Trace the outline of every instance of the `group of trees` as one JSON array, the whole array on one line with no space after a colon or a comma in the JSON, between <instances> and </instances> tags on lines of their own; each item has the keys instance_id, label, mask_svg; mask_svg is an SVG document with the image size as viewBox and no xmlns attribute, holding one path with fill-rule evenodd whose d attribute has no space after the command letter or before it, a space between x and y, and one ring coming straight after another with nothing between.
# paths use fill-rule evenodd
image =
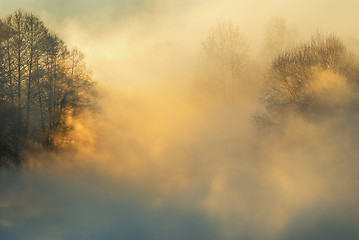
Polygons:
<instances>
[{"instance_id":1,"label":"group of trees","mask_svg":"<svg viewBox=\"0 0 359 240\"><path fill-rule=\"evenodd\" d=\"M290 50L283 52L273 59L265 75L265 81L261 89L259 98L266 111L265 120L274 123L282 120L285 115L289 112L295 112L304 115L320 115L335 112L338 108L343 109L355 105L357 97L356 91L359 83L358 74L358 66L353 59L353 57L340 38L333 35L325 36L317 34L308 42L300 45Z\"/></svg>"},{"instance_id":2,"label":"group of trees","mask_svg":"<svg viewBox=\"0 0 359 240\"><path fill-rule=\"evenodd\" d=\"M248 90L248 85L256 85L251 83L260 77L259 73L263 71L263 66L268 64L272 58L276 56L283 51L295 45L295 30L287 26L285 20L281 18L272 18L267 25L265 30L264 43L258 59L254 59L249 43L237 25L232 22L218 22L209 32L202 42L201 55L196 73L196 77L192 85L192 92L196 102L202 105L235 105L243 99L243 93Z\"/></svg>"},{"instance_id":3,"label":"group of trees","mask_svg":"<svg viewBox=\"0 0 359 240\"><path fill-rule=\"evenodd\" d=\"M265 80L260 92L259 98L265 109L265 113L256 118L263 122L275 122L289 111L301 113L316 113L330 110L345 102L348 106L358 99L349 89L356 89L359 81L358 67L354 62L350 53L341 40L334 35L324 37L319 34L313 37L311 41L299 45L295 43L295 31L287 27L284 19L274 18L268 23L265 34L265 40L260 56L264 61L255 61L251 58L249 44L237 26L232 23L218 23L209 33L202 43L202 54L197 77L193 84L193 94L201 104L233 105L242 98L243 88L251 80L249 71L262 71L263 67L253 65L265 63L268 67L264 75ZM55 149L65 141L69 141L66 134L71 128L68 119L95 108L97 95L95 85L84 62L84 56L78 49L68 49L64 42L47 28L42 21L32 14L19 10L4 19L0 19L0 166L21 165L23 150L32 147ZM331 100L339 97L344 98L337 101Z\"/></svg>"},{"instance_id":4,"label":"group of trees","mask_svg":"<svg viewBox=\"0 0 359 240\"><path fill-rule=\"evenodd\" d=\"M20 10L0 21L0 159L0 166L20 165L22 152L26 148L37 146L52 149L56 148L61 142L66 141L66 132L71 128L67 120L69 116L76 117L82 112L94 108L96 101L96 87L84 62L84 56L78 49L68 49L64 42L55 34L45 27L44 23L38 18L32 14Z\"/></svg>"},{"instance_id":5,"label":"group of trees","mask_svg":"<svg viewBox=\"0 0 359 240\"><path fill-rule=\"evenodd\" d=\"M260 72L264 81L260 87L258 99L265 109L253 118L259 123L266 126L273 123L280 122L290 112L295 112L304 115L317 115L332 112L339 108L357 106L357 101L359 97L356 93L359 82L359 68L350 52L341 39L334 35L315 34L309 42L298 43L296 31L288 26L283 18L271 18L266 27L262 47L256 60L249 53L249 44L234 23L219 23L212 29L202 43L202 53L199 70L193 85L193 95L200 99L200 103L211 104L231 104L244 99L242 95L247 95L245 86L252 83L251 72Z\"/></svg>"}]
</instances>

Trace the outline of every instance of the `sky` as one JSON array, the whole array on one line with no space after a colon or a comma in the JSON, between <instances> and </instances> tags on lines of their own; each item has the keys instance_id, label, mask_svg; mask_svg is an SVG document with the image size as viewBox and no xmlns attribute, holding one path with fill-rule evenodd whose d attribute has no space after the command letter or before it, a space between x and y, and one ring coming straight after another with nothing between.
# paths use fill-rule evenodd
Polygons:
<instances>
[{"instance_id":1,"label":"sky","mask_svg":"<svg viewBox=\"0 0 359 240\"><path fill-rule=\"evenodd\" d=\"M85 53L87 63L102 92L102 115L96 122L83 120L76 125L74 134L81 140L78 151L38 155L30 153L28 168L19 172L0 171L0 239L60 240L64 239L189 240L193 239L294 240L305 239L310 240L359 239L359 190L358 136L355 131L356 119L346 112L341 118L330 118L319 124L297 116L292 116L279 132L259 133L253 123L253 116L258 110L258 91L260 79L246 84L239 106L241 112L225 108L217 108L207 111L194 106L188 95L201 54L201 43L212 27L220 21L233 21L249 42L251 55L257 60L261 58L260 51L263 42L266 23L273 17L282 17L298 34L298 40L305 41L318 31L338 34L354 52L359 51L358 0L272 0L222 0L86 0L1 0L0 16L5 17L20 8L34 13L69 46L76 47Z\"/></svg>"},{"instance_id":2,"label":"sky","mask_svg":"<svg viewBox=\"0 0 359 240\"><path fill-rule=\"evenodd\" d=\"M168 68L176 71L180 78L189 78L186 70L195 64L187 59L195 59L202 39L213 25L220 20L230 20L238 24L241 30L250 41L254 52L258 49L263 40L263 34L265 25L271 17L283 17L289 24L297 29L301 38L307 38L317 31L328 33L334 32L355 42L359 40L359 35L356 25L358 18L356 13L359 3L354 0L337 1L333 0L298 1L266 0L249 1L241 0L237 1L227 0L219 2L212 0L208 1L200 0L193 1L187 0L126 0L83 1L28 0L4 1L0 14L4 16L20 8L33 12L39 16L48 26L59 34L69 45L77 47L84 51L98 81L117 82L123 87L136 88L153 86L154 79L148 79L142 75L154 75L146 72L156 71L160 74L166 74ZM118 66L132 70L119 72L112 70ZM181 81L175 79L170 82L170 86L177 86ZM133 64L137 64L141 71L132 72ZM161 60L168 57L167 65ZM174 64L171 60L173 56L177 56Z\"/></svg>"}]
</instances>

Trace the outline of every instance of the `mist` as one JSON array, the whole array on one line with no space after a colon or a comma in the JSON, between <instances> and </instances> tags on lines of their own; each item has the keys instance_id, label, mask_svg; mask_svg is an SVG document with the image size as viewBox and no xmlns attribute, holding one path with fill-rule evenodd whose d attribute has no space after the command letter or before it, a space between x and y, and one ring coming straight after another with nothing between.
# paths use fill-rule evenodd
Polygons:
<instances>
[{"instance_id":1,"label":"mist","mask_svg":"<svg viewBox=\"0 0 359 240\"><path fill-rule=\"evenodd\" d=\"M89 118L69 119L73 127L69 135L75 140L70 148L55 152L27 151L27 164L22 170L0 170L0 239L209 239L288 240L359 239L359 197L358 126L358 70L359 38L357 9L359 4L352 1L259 1L253 2L225 0L220 3L216 1L143 0L133 1L33 1L6 2L0 12L2 17L19 8L34 12L70 46L76 47L85 53L87 64L99 86L100 110L96 116ZM305 87L305 94L315 94L313 110L304 113L289 104L269 113L261 100L261 95L274 59L280 55L309 43L318 32L324 36L334 34L341 39L348 52L339 70L315 66L310 69L310 81ZM239 35L238 41L245 47L244 55L235 55L241 70L225 75L229 68L227 63L219 68L218 54L210 44L222 23L224 31ZM274 29L284 23L286 35L280 45L271 34L271 25ZM214 81L210 86L208 79L222 79L233 79L235 75L238 83ZM274 44L267 39L275 39Z\"/></svg>"}]
</instances>

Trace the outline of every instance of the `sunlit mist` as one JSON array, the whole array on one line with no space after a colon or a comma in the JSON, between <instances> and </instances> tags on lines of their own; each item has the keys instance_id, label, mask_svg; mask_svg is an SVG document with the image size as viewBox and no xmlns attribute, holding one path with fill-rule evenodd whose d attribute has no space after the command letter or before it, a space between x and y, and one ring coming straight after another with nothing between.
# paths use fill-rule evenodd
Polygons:
<instances>
[{"instance_id":1,"label":"sunlit mist","mask_svg":"<svg viewBox=\"0 0 359 240\"><path fill-rule=\"evenodd\" d=\"M354 240L359 239L359 152L358 148L359 92L359 1L297 1L173 0L69 1L21 0L7 1L2 0L0 31L0 239L70 239L187 240L236 239L259 240ZM40 31L33 33L30 22L39 20ZM25 20L23 29L16 23L22 13ZM30 40L34 34L40 36L38 42ZM21 41L27 42L21 49Z\"/></svg>"}]
</instances>

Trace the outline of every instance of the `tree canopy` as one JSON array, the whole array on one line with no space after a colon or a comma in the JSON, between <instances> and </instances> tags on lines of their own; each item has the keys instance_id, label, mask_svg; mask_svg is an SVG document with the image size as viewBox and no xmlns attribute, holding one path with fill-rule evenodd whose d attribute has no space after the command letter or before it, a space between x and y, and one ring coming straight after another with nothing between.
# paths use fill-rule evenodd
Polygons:
<instances>
[{"instance_id":1,"label":"tree canopy","mask_svg":"<svg viewBox=\"0 0 359 240\"><path fill-rule=\"evenodd\" d=\"M317 33L310 41L280 55L273 60L265 76L265 81L260 94L260 99L270 117L277 117L289 110L304 113L312 112L321 113L331 111L339 106L344 107L342 106L355 99L355 92L358 82L357 67L353 62L351 58L351 54L340 39L333 35L324 37Z\"/></svg>"}]
</instances>

